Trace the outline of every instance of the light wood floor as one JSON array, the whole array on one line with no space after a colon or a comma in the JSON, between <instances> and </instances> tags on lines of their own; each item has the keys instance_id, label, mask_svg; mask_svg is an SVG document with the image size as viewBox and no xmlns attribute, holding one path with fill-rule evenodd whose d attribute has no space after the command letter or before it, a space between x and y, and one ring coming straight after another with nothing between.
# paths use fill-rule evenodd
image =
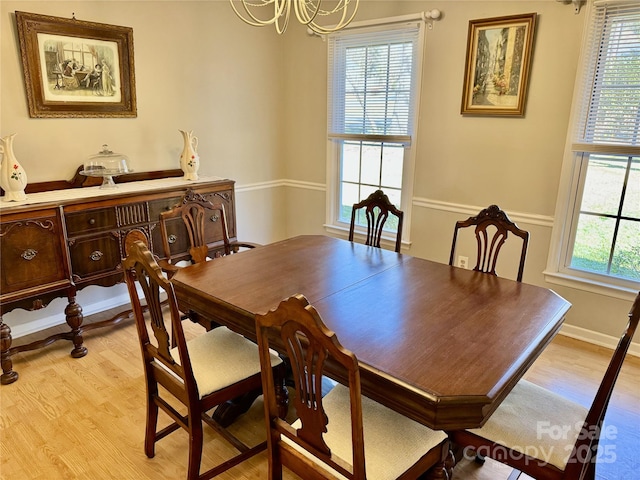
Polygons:
<instances>
[{"instance_id":1,"label":"light wood floor","mask_svg":"<svg viewBox=\"0 0 640 480\"><path fill-rule=\"evenodd\" d=\"M18 354L14 358L14 367L21 377L15 384L0 387L0 478L4 480L139 479L182 479L186 478L187 446L186 432L178 431L157 443L155 459L148 459L143 451L145 403L144 381L135 328L131 321L115 328L93 330L84 337L89 354L81 359L71 359L69 342L60 341L40 350ZM528 379L585 405L589 404L609 359L611 351L559 336L546 350L527 375ZM640 462L637 451L640 444L640 359L628 356L612 399L606 422L617 430L616 438L604 441L615 454L615 461L598 465L598 480L630 480L639 478ZM458 465L454 472L456 479L495 480L509 477L510 469L489 460L483 467L467 461ZM218 477L225 480L266 479L267 463L265 452ZM262 403L258 401L236 426L252 438L264 438ZM211 466L232 452L207 428L203 467ZM191 336L200 333L199 326L184 322ZM285 472L285 480L295 480L296 476ZM38 336L18 340L21 344Z\"/></svg>"}]
</instances>

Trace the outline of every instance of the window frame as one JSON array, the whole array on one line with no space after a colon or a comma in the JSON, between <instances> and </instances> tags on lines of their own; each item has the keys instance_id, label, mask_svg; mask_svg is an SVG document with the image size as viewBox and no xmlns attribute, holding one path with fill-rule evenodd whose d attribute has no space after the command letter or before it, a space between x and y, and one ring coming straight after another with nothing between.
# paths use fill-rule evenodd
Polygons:
<instances>
[{"instance_id":1,"label":"window frame","mask_svg":"<svg viewBox=\"0 0 640 480\"><path fill-rule=\"evenodd\" d=\"M397 134L386 136L385 143L405 143L401 189L401 204L397 207L404 212L404 222L402 234L402 242L403 248L407 248L411 244L410 237L411 215L417 144L416 140L417 136L422 78L425 37L425 23L422 13L369 21L355 22L341 32L340 35L361 33L370 30L384 30L396 28L400 25L409 23L418 25L419 31L417 37L416 46L418 50L414 56L415 62L413 74L414 87L413 92L413 114L411 118L412 130L409 141L399 141ZM327 184L326 207L326 222L324 226L327 232L339 236L345 236L349 229L349 224L339 220L341 177L340 179L341 145L343 141L352 140L370 141L362 135L337 135L329 136L328 130L327 145L327 167L326 172ZM395 247L395 231L387 234L383 232L381 245L390 248ZM331 114L330 96L332 68L331 59L332 55L328 55L328 118ZM356 227L355 236L360 239L366 235L366 230Z\"/></svg>"},{"instance_id":2,"label":"window frame","mask_svg":"<svg viewBox=\"0 0 640 480\"><path fill-rule=\"evenodd\" d=\"M603 1L596 4L589 2L586 12L584 34L574 88L571 114L566 142L556 208L556 213L551 238L547 267L544 272L545 280L551 283L631 301L640 289L640 281L635 281L611 275L585 271L571 267L571 263L577 230L578 218L582 204L585 182L590 155L599 153L620 156L640 156L640 147L615 144L580 143L579 129L585 125L585 98L592 95L592 88L584 80L585 71L597 49L592 42L602 43L602 37L591 35L597 8L604 4L621 4L615 0L610 2Z\"/></svg>"}]
</instances>

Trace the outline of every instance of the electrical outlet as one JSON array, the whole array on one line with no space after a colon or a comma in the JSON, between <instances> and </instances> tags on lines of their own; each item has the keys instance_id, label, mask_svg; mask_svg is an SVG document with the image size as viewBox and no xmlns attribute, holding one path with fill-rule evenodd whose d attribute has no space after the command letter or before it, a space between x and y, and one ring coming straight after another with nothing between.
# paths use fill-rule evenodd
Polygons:
<instances>
[{"instance_id":1,"label":"electrical outlet","mask_svg":"<svg viewBox=\"0 0 640 480\"><path fill-rule=\"evenodd\" d=\"M470 268L468 266L468 257L464 256L458 256L457 261L457 267L466 269Z\"/></svg>"}]
</instances>

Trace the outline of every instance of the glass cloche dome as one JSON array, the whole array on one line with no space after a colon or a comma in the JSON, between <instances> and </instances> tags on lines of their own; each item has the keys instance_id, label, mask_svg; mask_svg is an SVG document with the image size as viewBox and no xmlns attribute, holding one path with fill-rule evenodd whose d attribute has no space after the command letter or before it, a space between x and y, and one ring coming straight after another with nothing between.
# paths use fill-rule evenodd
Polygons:
<instances>
[{"instance_id":1,"label":"glass cloche dome","mask_svg":"<svg viewBox=\"0 0 640 480\"><path fill-rule=\"evenodd\" d=\"M101 151L96 154L89 156L84 163L83 171L79 173L87 176L102 177L103 182L100 188L118 188L113 180L113 176L116 176L132 172L129 166L129 160L127 156L123 154L114 152L110 150L107 144L104 144Z\"/></svg>"}]
</instances>

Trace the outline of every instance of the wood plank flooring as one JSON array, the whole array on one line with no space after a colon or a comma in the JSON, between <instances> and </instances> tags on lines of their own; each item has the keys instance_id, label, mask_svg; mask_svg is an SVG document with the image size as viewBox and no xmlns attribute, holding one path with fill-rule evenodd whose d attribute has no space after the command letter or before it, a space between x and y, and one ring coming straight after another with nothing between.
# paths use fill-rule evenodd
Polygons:
<instances>
[{"instance_id":1,"label":"wood plank flooring","mask_svg":"<svg viewBox=\"0 0 640 480\"><path fill-rule=\"evenodd\" d=\"M83 479L95 480L182 479L186 478L187 440L185 431L176 432L157 443L155 459L148 459L143 452L145 405L144 381L135 327L131 320L118 327L93 330L84 337L89 354L80 360L69 357L71 343L62 341L40 350L18 354L13 358L15 370L21 375L15 384L0 387L0 480L60 480ZM611 355L609 350L558 336L526 375L528 379L588 406ZM616 430L616 436L603 442L615 456L615 461L600 463L597 474L599 480L630 480L640 478L640 458L637 453L640 442L640 359L628 356L623 368L605 421ZM456 479L485 480L507 479L510 469L489 460L482 467L465 460L454 471ZM264 452L219 477L224 480L265 479L267 474L267 460ZM233 427L256 442L264 437L262 404L259 400ZM206 427L203 467L208 467L231 455L230 448ZM184 322L189 335L199 335L202 327ZM18 340L21 344L37 339L36 335ZM285 471L285 480L296 480L295 475ZM98 321L108 314L92 317ZM169 423L165 416L160 420ZM51 330L39 335L51 334Z\"/></svg>"}]
</instances>

